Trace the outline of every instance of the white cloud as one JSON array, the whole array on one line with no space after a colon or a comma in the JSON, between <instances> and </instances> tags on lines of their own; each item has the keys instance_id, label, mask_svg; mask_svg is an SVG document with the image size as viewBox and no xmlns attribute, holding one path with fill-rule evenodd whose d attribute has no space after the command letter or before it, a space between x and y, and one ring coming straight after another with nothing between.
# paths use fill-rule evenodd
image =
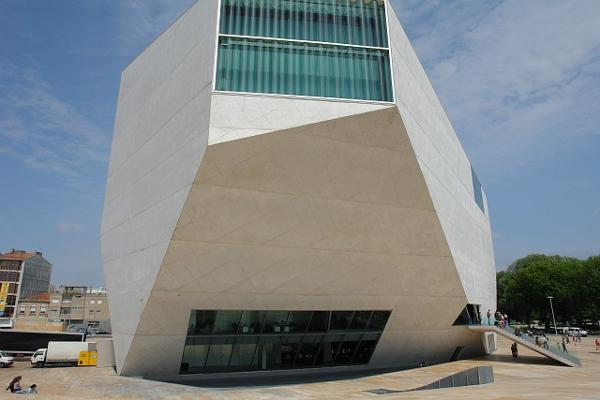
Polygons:
<instances>
[{"instance_id":1,"label":"white cloud","mask_svg":"<svg viewBox=\"0 0 600 400\"><path fill-rule=\"evenodd\" d=\"M63 223L58 223L56 227L58 232L65 233L71 233L80 232L83 228L82 226L78 224L69 223L61 222Z\"/></svg>"},{"instance_id":2,"label":"white cloud","mask_svg":"<svg viewBox=\"0 0 600 400\"><path fill-rule=\"evenodd\" d=\"M591 135L599 135L600 115L600 23L600 2L596 0L530 1L513 0L476 2L459 0L453 2L410 0L397 2L396 9L457 131L475 164L490 170L516 168L535 159L554 156L562 150L565 142Z\"/></svg>"},{"instance_id":3,"label":"white cloud","mask_svg":"<svg viewBox=\"0 0 600 400\"><path fill-rule=\"evenodd\" d=\"M14 65L0 62L0 90L3 94L0 98L0 136L3 146L11 149L11 154L24 162L26 166L32 169L56 173L68 177L82 176L86 172L105 164L108 153L110 133L103 131L82 112L75 107L59 98L49 84L32 69L20 68Z\"/></svg>"}]
</instances>

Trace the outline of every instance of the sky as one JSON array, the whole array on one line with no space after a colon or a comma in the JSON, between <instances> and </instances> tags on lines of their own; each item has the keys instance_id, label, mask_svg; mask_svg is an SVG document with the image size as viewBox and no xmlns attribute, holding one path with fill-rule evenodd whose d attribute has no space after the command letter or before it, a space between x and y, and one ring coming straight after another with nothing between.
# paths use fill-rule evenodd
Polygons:
<instances>
[{"instance_id":1,"label":"sky","mask_svg":"<svg viewBox=\"0 0 600 400\"><path fill-rule=\"evenodd\" d=\"M514 260L530 253L558 254L583 258L600 253L600 0L391 0L393 5L487 193L497 268L502 270ZM1 0L0 5L0 253L15 248L41 251L54 266L52 279L55 284L103 285L99 236L106 177L121 70L195 0Z\"/></svg>"}]
</instances>

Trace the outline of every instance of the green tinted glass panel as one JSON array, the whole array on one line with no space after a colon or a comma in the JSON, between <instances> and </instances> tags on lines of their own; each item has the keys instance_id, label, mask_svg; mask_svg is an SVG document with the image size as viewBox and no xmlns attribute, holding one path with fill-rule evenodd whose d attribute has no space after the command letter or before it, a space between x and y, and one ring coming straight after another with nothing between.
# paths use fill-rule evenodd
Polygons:
<instances>
[{"instance_id":1,"label":"green tinted glass panel","mask_svg":"<svg viewBox=\"0 0 600 400\"><path fill-rule=\"evenodd\" d=\"M389 56L386 50L341 46L221 37L219 43L216 89L226 91L295 95L383 101L392 101L392 92Z\"/></svg>"},{"instance_id":2,"label":"green tinted glass panel","mask_svg":"<svg viewBox=\"0 0 600 400\"><path fill-rule=\"evenodd\" d=\"M191 314L190 325L184 348L180 372L186 374L221 373L280 369L322 367L368 363L388 319L391 311L318 311L296 310L193 310ZM209 330L205 329L206 321L213 327Z\"/></svg>"},{"instance_id":3,"label":"green tinted glass panel","mask_svg":"<svg viewBox=\"0 0 600 400\"><path fill-rule=\"evenodd\" d=\"M387 30L384 1L368 0L222 0L221 7L220 34L226 34L248 36L268 37L350 44L378 47L387 47Z\"/></svg>"}]
</instances>

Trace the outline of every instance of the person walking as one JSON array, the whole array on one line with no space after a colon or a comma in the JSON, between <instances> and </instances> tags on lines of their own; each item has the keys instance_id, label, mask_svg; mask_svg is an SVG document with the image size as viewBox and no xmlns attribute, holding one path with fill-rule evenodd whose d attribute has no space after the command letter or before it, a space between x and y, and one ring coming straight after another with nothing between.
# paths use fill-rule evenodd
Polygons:
<instances>
[{"instance_id":1,"label":"person walking","mask_svg":"<svg viewBox=\"0 0 600 400\"><path fill-rule=\"evenodd\" d=\"M544 333L543 336L543 346L544 348L549 350L549 346L548 344L549 340L547 336Z\"/></svg>"},{"instance_id":2,"label":"person walking","mask_svg":"<svg viewBox=\"0 0 600 400\"><path fill-rule=\"evenodd\" d=\"M487 311L487 319L488 325L491 325L491 311L489 308Z\"/></svg>"},{"instance_id":3,"label":"person walking","mask_svg":"<svg viewBox=\"0 0 600 400\"><path fill-rule=\"evenodd\" d=\"M595 351L599 351L598 350L600 347L600 339L596 338L595 340L595 344L596 348Z\"/></svg>"},{"instance_id":4,"label":"person walking","mask_svg":"<svg viewBox=\"0 0 600 400\"><path fill-rule=\"evenodd\" d=\"M503 317L504 317L504 319L505 327L509 327L509 322L508 315L505 313Z\"/></svg>"},{"instance_id":5,"label":"person walking","mask_svg":"<svg viewBox=\"0 0 600 400\"><path fill-rule=\"evenodd\" d=\"M516 359L518 356L518 350L517 343L515 342L513 342L512 346L511 344L511 349L512 357Z\"/></svg>"},{"instance_id":6,"label":"person walking","mask_svg":"<svg viewBox=\"0 0 600 400\"><path fill-rule=\"evenodd\" d=\"M568 353L568 351L566 347L566 341L564 336L562 339L562 347L563 351Z\"/></svg>"}]
</instances>

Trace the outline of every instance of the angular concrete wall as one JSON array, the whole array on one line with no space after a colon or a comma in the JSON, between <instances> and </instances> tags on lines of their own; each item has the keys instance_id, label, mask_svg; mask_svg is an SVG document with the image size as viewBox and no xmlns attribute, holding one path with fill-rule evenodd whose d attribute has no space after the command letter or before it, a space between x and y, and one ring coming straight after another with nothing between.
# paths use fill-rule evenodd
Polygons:
<instances>
[{"instance_id":1,"label":"angular concrete wall","mask_svg":"<svg viewBox=\"0 0 600 400\"><path fill-rule=\"evenodd\" d=\"M481 211L475 202L474 197L470 162L432 86L392 8L388 3L389 24L392 62L394 77L396 102L417 157L447 240L469 302L482 305L483 315L487 309L496 310L495 262L494 258L489 217Z\"/></svg>"},{"instance_id":2,"label":"angular concrete wall","mask_svg":"<svg viewBox=\"0 0 600 400\"><path fill-rule=\"evenodd\" d=\"M286 96L263 96L222 93L215 93L212 98L211 105L211 115L209 145L250 137L279 130L330 120L346 116L387 108L389 105L366 102L343 100L321 100L297 98Z\"/></svg>"},{"instance_id":3,"label":"angular concrete wall","mask_svg":"<svg viewBox=\"0 0 600 400\"><path fill-rule=\"evenodd\" d=\"M308 310L391 309L392 314L372 361L372 366L415 365L425 358L429 362L448 359L458 344L452 337L452 324L466 303L465 295L419 166L397 109L389 108L209 146L190 192L139 325L124 373L161 378L178 376L184 346L188 321L191 309L304 309Z\"/></svg>"},{"instance_id":4,"label":"angular concrete wall","mask_svg":"<svg viewBox=\"0 0 600 400\"><path fill-rule=\"evenodd\" d=\"M196 4L165 32L123 72L119 96L103 215L101 237L105 279L108 288L117 367L118 371L122 370L131 342L183 206L208 142L209 115L212 84L218 0L207 0Z\"/></svg>"}]
</instances>

